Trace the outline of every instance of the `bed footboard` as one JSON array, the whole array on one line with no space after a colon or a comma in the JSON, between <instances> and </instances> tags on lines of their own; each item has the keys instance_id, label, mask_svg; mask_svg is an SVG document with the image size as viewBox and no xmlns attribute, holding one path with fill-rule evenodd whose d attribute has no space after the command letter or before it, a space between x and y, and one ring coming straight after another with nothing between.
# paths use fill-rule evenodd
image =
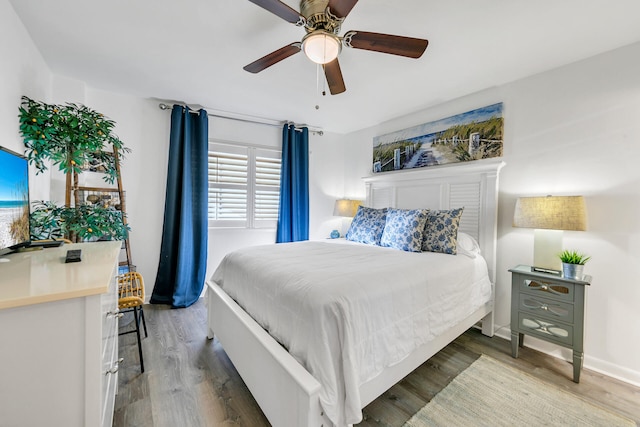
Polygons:
<instances>
[{"instance_id":1,"label":"bed footboard","mask_svg":"<svg viewBox=\"0 0 640 427\"><path fill-rule=\"evenodd\" d=\"M332 426L331 422L324 415L320 406L319 395L321 384L312 376L282 347L265 331L232 299L215 282L207 281L208 325L208 338L212 339L215 334L237 370L271 424L280 427L308 427Z\"/></svg>"},{"instance_id":2,"label":"bed footboard","mask_svg":"<svg viewBox=\"0 0 640 427\"><path fill-rule=\"evenodd\" d=\"M207 281L208 325L208 339L216 336L259 405L272 425L286 427L332 427L332 423L323 413L319 399L321 384L261 327L232 299L215 282ZM482 333L489 336L494 336L493 299L458 324L435 339L424 345L401 362L388 368L385 372L360 387L363 406L371 402L394 384L455 339L466 330L478 322L482 322Z\"/></svg>"}]
</instances>

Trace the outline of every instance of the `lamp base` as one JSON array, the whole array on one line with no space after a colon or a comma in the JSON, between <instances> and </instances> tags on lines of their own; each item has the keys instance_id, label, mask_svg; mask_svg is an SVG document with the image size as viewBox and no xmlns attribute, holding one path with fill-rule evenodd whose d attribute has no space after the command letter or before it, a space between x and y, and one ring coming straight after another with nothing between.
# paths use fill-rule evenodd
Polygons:
<instances>
[{"instance_id":1,"label":"lamp base","mask_svg":"<svg viewBox=\"0 0 640 427\"><path fill-rule=\"evenodd\" d=\"M559 272L561 271L561 262L558 256L562 250L562 237L563 233L561 230L535 229L534 232L534 268Z\"/></svg>"}]
</instances>

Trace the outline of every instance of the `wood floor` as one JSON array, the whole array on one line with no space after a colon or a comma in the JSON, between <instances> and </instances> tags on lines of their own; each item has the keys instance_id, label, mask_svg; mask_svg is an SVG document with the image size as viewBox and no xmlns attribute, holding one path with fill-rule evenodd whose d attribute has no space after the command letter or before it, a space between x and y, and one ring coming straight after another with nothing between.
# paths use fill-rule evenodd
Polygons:
<instances>
[{"instance_id":1,"label":"wood floor","mask_svg":"<svg viewBox=\"0 0 640 427\"><path fill-rule=\"evenodd\" d=\"M203 300L186 309L171 309L165 306L147 305L144 309L149 336L142 341L146 373L140 374L135 334L120 336L120 357L124 358L119 373L119 387L113 425L117 427L148 426L160 427L269 426L268 422L239 376L217 340L206 340L206 307ZM572 365L527 348L521 349L519 359L510 357L510 342L497 337L489 338L471 329L365 408L365 420L358 426L401 426L459 373L483 353L526 372L590 401L630 417L640 425L640 389L588 370L583 370L580 384L572 383ZM134 326L126 316L122 328Z\"/></svg>"}]
</instances>

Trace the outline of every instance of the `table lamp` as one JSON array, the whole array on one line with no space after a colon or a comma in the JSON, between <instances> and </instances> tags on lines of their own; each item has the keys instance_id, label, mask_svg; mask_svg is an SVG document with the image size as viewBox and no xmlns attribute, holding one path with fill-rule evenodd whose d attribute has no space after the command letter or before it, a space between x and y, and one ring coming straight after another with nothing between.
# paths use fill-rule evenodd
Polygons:
<instances>
[{"instance_id":1,"label":"table lamp","mask_svg":"<svg viewBox=\"0 0 640 427\"><path fill-rule=\"evenodd\" d=\"M335 216L353 218L362 202L358 200L346 199L338 199L335 203L333 214ZM335 238L339 237L341 233L337 230L333 230L330 237Z\"/></svg>"},{"instance_id":2,"label":"table lamp","mask_svg":"<svg viewBox=\"0 0 640 427\"><path fill-rule=\"evenodd\" d=\"M513 227L534 228L534 264L532 270L554 273L559 273L561 269L561 262L558 256L562 249L562 230L586 231L586 208L583 196L546 196L544 197L521 197L517 199L513 221Z\"/></svg>"}]
</instances>

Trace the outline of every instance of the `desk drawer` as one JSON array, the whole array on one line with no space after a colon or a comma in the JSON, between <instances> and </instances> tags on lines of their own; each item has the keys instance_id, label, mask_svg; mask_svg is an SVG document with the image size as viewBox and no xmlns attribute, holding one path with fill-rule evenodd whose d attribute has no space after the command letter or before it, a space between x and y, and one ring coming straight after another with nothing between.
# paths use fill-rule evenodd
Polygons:
<instances>
[{"instance_id":1,"label":"desk drawer","mask_svg":"<svg viewBox=\"0 0 640 427\"><path fill-rule=\"evenodd\" d=\"M573 346L573 328L572 326L560 323L555 323L549 319L544 319L538 316L532 314L520 312L518 315L519 319L519 331L526 334L540 337L546 340L569 346Z\"/></svg>"},{"instance_id":2,"label":"desk drawer","mask_svg":"<svg viewBox=\"0 0 640 427\"><path fill-rule=\"evenodd\" d=\"M521 291L531 294L538 294L541 296L556 300L560 300L570 302L574 302L575 285L568 283L547 281L538 279L525 279L520 276L521 280L520 287Z\"/></svg>"},{"instance_id":3,"label":"desk drawer","mask_svg":"<svg viewBox=\"0 0 640 427\"><path fill-rule=\"evenodd\" d=\"M573 304L563 302L551 299L541 298L536 295L525 294L520 294L519 307L519 311L527 311L543 318L554 320L559 320L568 323L574 323L574 308Z\"/></svg>"},{"instance_id":4,"label":"desk drawer","mask_svg":"<svg viewBox=\"0 0 640 427\"><path fill-rule=\"evenodd\" d=\"M116 391L118 382L118 373L116 368L120 366L117 357L118 346L116 345L117 335L115 340L111 340L113 345L108 346L108 351L106 355L106 360L110 362L104 367L102 390L102 414L101 418L102 422L102 427L108 427L112 426Z\"/></svg>"}]
</instances>

